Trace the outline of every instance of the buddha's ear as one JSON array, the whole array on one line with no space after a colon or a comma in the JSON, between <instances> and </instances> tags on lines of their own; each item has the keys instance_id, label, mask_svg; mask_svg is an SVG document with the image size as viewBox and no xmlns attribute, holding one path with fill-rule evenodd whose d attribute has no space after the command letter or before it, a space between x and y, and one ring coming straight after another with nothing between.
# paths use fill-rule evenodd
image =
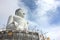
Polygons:
<instances>
[{"instance_id":1,"label":"buddha's ear","mask_svg":"<svg viewBox=\"0 0 60 40\"><path fill-rule=\"evenodd\" d=\"M25 15L25 13L22 14Z\"/></svg>"}]
</instances>

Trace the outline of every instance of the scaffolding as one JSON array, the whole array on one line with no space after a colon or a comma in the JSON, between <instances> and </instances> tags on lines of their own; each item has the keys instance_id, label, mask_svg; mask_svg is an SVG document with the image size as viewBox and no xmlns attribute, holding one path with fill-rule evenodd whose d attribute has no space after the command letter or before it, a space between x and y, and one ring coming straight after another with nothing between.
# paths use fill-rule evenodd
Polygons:
<instances>
[{"instance_id":1,"label":"scaffolding","mask_svg":"<svg viewBox=\"0 0 60 40\"><path fill-rule=\"evenodd\" d=\"M37 32L33 32L29 31L27 33L23 31L14 31L10 30L8 31L4 30L6 31L0 31L0 40L39 40L39 34Z\"/></svg>"}]
</instances>

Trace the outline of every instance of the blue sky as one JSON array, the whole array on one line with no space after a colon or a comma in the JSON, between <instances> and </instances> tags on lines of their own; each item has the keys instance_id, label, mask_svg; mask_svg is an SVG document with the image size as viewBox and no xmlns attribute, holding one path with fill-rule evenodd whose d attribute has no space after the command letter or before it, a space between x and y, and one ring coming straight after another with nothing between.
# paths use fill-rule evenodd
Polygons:
<instances>
[{"instance_id":1,"label":"blue sky","mask_svg":"<svg viewBox=\"0 0 60 40\"><path fill-rule=\"evenodd\" d=\"M56 15L51 18L53 18L51 23L54 24L59 24L60 22L60 7L57 7L56 11L52 13L56 13Z\"/></svg>"},{"instance_id":2,"label":"blue sky","mask_svg":"<svg viewBox=\"0 0 60 40\"><path fill-rule=\"evenodd\" d=\"M29 7L31 11L35 10L37 6L34 1L35 0L20 0L25 3L25 5Z\"/></svg>"},{"instance_id":3,"label":"blue sky","mask_svg":"<svg viewBox=\"0 0 60 40\"><path fill-rule=\"evenodd\" d=\"M4 27L3 24L6 25L9 15L14 15L16 9L19 8L23 8L26 14L26 18L29 22L29 27L30 29L36 27L34 26L38 26L34 29L38 29L43 31L44 32L49 32L45 35L50 36L51 40L55 39L56 40L60 40L59 36L60 38L60 7L59 3L60 5L60 0L8 0L10 1L6 0L0 0L0 26L3 27Z\"/></svg>"}]
</instances>

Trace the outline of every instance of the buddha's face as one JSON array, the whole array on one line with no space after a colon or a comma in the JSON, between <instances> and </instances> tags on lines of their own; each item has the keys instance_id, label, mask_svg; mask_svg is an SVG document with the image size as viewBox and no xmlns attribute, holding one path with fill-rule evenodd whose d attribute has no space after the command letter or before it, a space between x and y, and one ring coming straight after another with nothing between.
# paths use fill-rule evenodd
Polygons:
<instances>
[{"instance_id":1,"label":"buddha's face","mask_svg":"<svg viewBox=\"0 0 60 40\"><path fill-rule=\"evenodd\" d=\"M19 9L21 10L17 9L17 12L16 10L15 15L19 16L23 18L24 18L25 14L23 11L24 10Z\"/></svg>"}]
</instances>

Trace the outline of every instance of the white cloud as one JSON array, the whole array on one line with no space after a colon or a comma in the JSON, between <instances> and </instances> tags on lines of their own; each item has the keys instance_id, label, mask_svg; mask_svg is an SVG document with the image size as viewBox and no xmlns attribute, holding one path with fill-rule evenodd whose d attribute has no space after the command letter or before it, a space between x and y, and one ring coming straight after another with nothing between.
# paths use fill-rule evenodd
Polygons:
<instances>
[{"instance_id":1,"label":"white cloud","mask_svg":"<svg viewBox=\"0 0 60 40\"><path fill-rule=\"evenodd\" d=\"M36 16L36 21L39 25L43 27L46 26L50 26L49 21L49 19L53 17L53 16L57 14L53 13L49 13L51 14L51 17L48 17L47 14L48 11L56 11L56 9L59 5L59 2L54 0L40 0L36 1L36 3L37 7L38 6L36 10L33 12L37 14L36 15L35 18Z\"/></svg>"},{"instance_id":2,"label":"white cloud","mask_svg":"<svg viewBox=\"0 0 60 40\"><path fill-rule=\"evenodd\" d=\"M59 5L60 3L58 1L52 0L38 0L36 3L38 7L37 7L36 11L33 11L37 13L36 16L37 20L36 18L36 22L41 26L38 28L43 28L43 29L45 32L48 31L48 35L52 38L50 39L54 39L57 40L57 36L58 38L60 35L57 33L60 33L59 29L60 31L60 25L50 25L49 22L49 17L47 15L47 11L52 11L50 10L55 11L56 11L56 9ZM51 15L51 19L53 15L56 13L51 13L52 16Z\"/></svg>"},{"instance_id":3,"label":"white cloud","mask_svg":"<svg viewBox=\"0 0 60 40\"><path fill-rule=\"evenodd\" d=\"M60 40L59 36L60 38L60 30L59 32L60 28L60 25L59 27L57 26L58 27L53 27L49 29L48 30L47 37L48 35L51 39L51 40L55 39L56 40Z\"/></svg>"},{"instance_id":4,"label":"white cloud","mask_svg":"<svg viewBox=\"0 0 60 40\"><path fill-rule=\"evenodd\" d=\"M58 5L58 1L57 3L55 0L38 0L36 4L37 4L38 7L36 11L37 11L38 18L42 18L41 17L43 18L43 16L47 18L47 16L44 16L48 13L46 12L52 10L56 10L56 9Z\"/></svg>"}]
</instances>

